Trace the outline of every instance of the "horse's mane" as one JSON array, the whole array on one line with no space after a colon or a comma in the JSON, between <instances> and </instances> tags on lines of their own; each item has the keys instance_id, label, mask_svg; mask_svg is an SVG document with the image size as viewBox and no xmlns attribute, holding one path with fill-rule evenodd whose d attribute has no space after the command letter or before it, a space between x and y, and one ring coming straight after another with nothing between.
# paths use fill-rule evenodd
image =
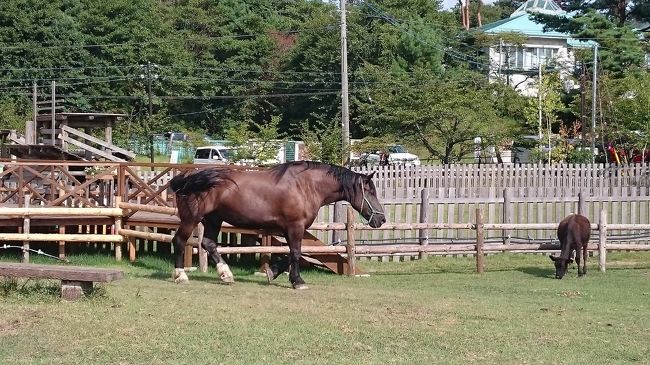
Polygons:
<instances>
[{"instance_id":1,"label":"horse's mane","mask_svg":"<svg viewBox=\"0 0 650 365\"><path fill-rule=\"evenodd\" d=\"M197 195L225 182L235 183L229 175L231 173L231 169L225 168L207 168L194 171L186 172L171 179L170 184L171 189L178 195Z\"/></svg>"},{"instance_id":2,"label":"horse's mane","mask_svg":"<svg viewBox=\"0 0 650 365\"><path fill-rule=\"evenodd\" d=\"M331 176L340 184L346 199L353 197L354 187L358 181L359 175L356 173L344 167L326 163L311 161L296 161L282 164L276 166L271 169L277 183L291 168L302 168L300 172L314 169L325 170L326 174Z\"/></svg>"}]
</instances>

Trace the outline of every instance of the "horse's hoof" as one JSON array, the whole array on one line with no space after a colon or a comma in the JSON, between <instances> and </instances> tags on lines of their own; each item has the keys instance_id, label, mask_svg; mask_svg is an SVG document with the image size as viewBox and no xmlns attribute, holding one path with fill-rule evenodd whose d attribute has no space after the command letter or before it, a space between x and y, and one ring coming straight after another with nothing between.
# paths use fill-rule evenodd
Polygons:
<instances>
[{"instance_id":1,"label":"horse's hoof","mask_svg":"<svg viewBox=\"0 0 650 365\"><path fill-rule=\"evenodd\" d=\"M268 267L265 271L268 283L269 285L274 279L274 275L273 271L269 268Z\"/></svg>"},{"instance_id":2,"label":"horse's hoof","mask_svg":"<svg viewBox=\"0 0 650 365\"><path fill-rule=\"evenodd\" d=\"M305 284L297 284L293 285L293 287L295 290L305 290L309 289L307 285Z\"/></svg>"},{"instance_id":3,"label":"horse's hoof","mask_svg":"<svg viewBox=\"0 0 650 365\"><path fill-rule=\"evenodd\" d=\"M217 272L222 283L226 284L230 284L234 283L234 276L229 268L230 267L226 264L222 263L218 263L217 266Z\"/></svg>"},{"instance_id":4,"label":"horse's hoof","mask_svg":"<svg viewBox=\"0 0 650 365\"><path fill-rule=\"evenodd\" d=\"M175 283L178 284L189 284L189 280L187 278L183 279L181 278L177 278L176 280L175 278Z\"/></svg>"},{"instance_id":5,"label":"horse's hoof","mask_svg":"<svg viewBox=\"0 0 650 365\"><path fill-rule=\"evenodd\" d=\"M235 281L233 276L222 275L220 278L221 282L224 284L233 284Z\"/></svg>"}]
</instances>

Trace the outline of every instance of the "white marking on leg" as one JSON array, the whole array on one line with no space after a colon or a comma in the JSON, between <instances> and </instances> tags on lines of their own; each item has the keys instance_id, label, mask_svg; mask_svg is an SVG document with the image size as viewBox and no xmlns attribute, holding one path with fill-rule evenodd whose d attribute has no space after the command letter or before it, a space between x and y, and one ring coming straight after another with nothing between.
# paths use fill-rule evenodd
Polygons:
<instances>
[{"instance_id":1,"label":"white marking on leg","mask_svg":"<svg viewBox=\"0 0 650 365\"><path fill-rule=\"evenodd\" d=\"M173 277L174 281L178 284L182 284L189 283L189 279L184 269L180 268L181 269L177 268L173 270Z\"/></svg>"}]
</instances>

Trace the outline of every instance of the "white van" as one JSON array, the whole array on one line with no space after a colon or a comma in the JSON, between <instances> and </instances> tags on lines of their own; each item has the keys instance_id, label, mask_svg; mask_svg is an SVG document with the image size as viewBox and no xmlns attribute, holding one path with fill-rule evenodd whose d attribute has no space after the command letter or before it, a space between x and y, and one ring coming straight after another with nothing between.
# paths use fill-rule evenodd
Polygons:
<instances>
[{"instance_id":1,"label":"white van","mask_svg":"<svg viewBox=\"0 0 650 365\"><path fill-rule=\"evenodd\" d=\"M227 164L232 163L232 159L235 152L235 150L233 147L221 146L205 146L201 147L198 147L194 155L193 162L195 164Z\"/></svg>"}]
</instances>

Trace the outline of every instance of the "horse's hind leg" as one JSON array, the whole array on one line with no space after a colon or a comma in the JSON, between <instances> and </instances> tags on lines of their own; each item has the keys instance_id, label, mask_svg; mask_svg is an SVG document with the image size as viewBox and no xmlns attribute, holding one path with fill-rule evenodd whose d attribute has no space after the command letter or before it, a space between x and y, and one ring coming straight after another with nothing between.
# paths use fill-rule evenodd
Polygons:
<instances>
[{"instance_id":1,"label":"horse's hind leg","mask_svg":"<svg viewBox=\"0 0 650 365\"><path fill-rule=\"evenodd\" d=\"M217 272L222 282L229 284L234 282L234 277L229 267L223 258L218 254L216 241L223 221L213 214L208 214L203 218L204 232L204 236L201 245L207 251L209 255L216 264Z\"/></svg>"},{"instance_id":2,"label":"horse's hind leg","mask_svg":"<svg viewBox=\"0 0 650 365\"><path fill-rule=\"evenodd\" d=\"M175 252L175 268L173 274L173 278L176 283L187 283L189 280L184 270L184 252L186 243L192 233L196 223L191 223L181 222L181 223L172 240Z\"/></svg>"},{"instance_id":3,"label":"horse's hind leg","mask_svg":"<svg viewBox=\"0 0 650 365\"><path fill-rule=\"evenodd\" d=\"M587 273L587 266L588 248L588 244L584 244L582 248L583 255L583 275L586 275Z\"/></svg>"}]
</instances>

